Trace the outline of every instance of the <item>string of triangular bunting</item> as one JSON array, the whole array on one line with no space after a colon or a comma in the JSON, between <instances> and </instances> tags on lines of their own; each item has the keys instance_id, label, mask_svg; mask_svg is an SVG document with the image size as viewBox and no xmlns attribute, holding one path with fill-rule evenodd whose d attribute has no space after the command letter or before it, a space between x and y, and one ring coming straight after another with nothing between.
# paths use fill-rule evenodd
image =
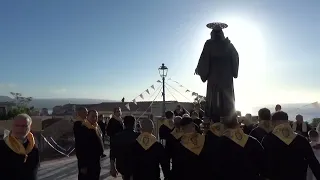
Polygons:
<instances>
[{"instance_id":1,"label":"string of triangular bunting","mask_svg":"<svg viewBox=\"0 0 320 180\"><path fill-rule=\"evenodd\" d=\"M129 103L125 104L125 106L130 112L130 103L135 103L133 104L137 105L137 98L145 99L144 98L144 93L148 93L146 94L150 95L150 90L151 90L155 91L155 87L156 86L152 85L150 86L145 90L133 99L132 102L127 102ZM158 79L157 83L159 81Z\"/></svg>"},{"instance_id":2,"label":"string of triangular bunting","mask_svg":"<svg viewBox=\"0 0 320 180\"><path fill-rule=\"evenodd\" d=\"M196 96L197 97L199 101L201 101L205 100L205 96L200 95L196 92L190 90L178 82L174 80L171 79L173 78L169 78L168 81L171 81L175 83L181 87L185 89L185 93L191 93L192 96Z\"/></svg>"}]
</instances>

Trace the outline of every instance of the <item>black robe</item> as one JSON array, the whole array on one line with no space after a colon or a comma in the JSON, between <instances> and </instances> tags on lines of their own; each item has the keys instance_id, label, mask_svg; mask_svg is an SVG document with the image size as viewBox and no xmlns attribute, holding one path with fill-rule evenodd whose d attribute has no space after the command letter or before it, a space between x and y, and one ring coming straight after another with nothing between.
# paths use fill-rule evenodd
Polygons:
<instances>
[{"instance_id":1,"label":"black robe","mask_svg":"<svg viewBox=\"0 0 320 180\"><path fill-rule=\"evenodd\" d=\"M220 134L218 135L216 134L211 131L211 127L212 125L213 124L209 125L209 128L207 132L206 133L206 139L208 139L208 141L213 142L217 142L219 139L221 135L222 130L218 129L220 130L216 129L220 132L216 132ZM223 126L221 123L220 128L223 128Z\"/></svg>"},{"instance_id":2,"label":"black robe","mask_svg":"<svg viewBox=\"0 0 320 180\"><path fill-rule=\"evenodd\" d=\"M79 180L99 180L101 167L100 163L101 157L102 153L103 155L104 148L102 144L102 137L99 137L94 129L90 129L83 125L82 126L82 121L76 121L73 128L75 140L75 146L76 156L78 160L78 164L79 174L78 176ZM88 173L84 174L80 173L80 169L83 169L81 168L86 168Z\"/></svg>"},{"instance_id":3,"label":"black robe","mask_svg":"<svg viewBox=\"0 0 320 180\"><path fill-rule=\"evenodd\" d=\"M254 138L249 136L248 140L244 147L239 145L227 137L225 136L221 136L218 143L216 152L217 156L211 161L213 162L212 171L215 180L233 180L237 179L250 180L262 180L266 173L265 165L265 161L263 148L259 142Z\"/></svg>"},{"instance_id":4,"label":"black robe","mask_svg":"<svg viewBox=\"0 0 320 180\"><path fill-rule=\"evenodd\" d=\"M307 138L308 138L308 133L311 129L312 131L312 127L308 124L306 122L302 122L305 123L306 123L307 131L305 132L303 132L302 123L301 124L296 123L298 124L296 124L296 128L295 132Z\"/></svg>"},{"instance_id":5,"label":"black robe","mask_svg":"<svg viewBox=\"0 0 320 180\"><path fill-rule=\"evenodd\" d=\"M172 131L172 129L163 124L159 127L159 136L160 140L166 140Z\"/></svg>"},{"instance_id":6,"label":"black robe","mask_svg":"<svg viewBox=\"0 0 320 180\"><path fill-rule=\"evenodd\" d=\"M170 173L170 164L167 160L165 153L164 147L158 142L156 142L147 150L146 150L137 142L135 142L132 146L131 152L130 156L133 158L133 162L135 162L132 167L133 175L133 180L160 180L160 169L159 165L161 165L162 171L164 175L164 176L168 178Z\"/></svg>"},{"instance_id":7,"label":"black robe","mask_svg":"<svg viewBox=\"0 0 320 180\"><path fill-rule=\"evenodd\" d=\"M165 149L166 155L168 159L169 162L171 162L171 171L170 178L174 180L178 178L179 177L176 171L176 166L177 164L175 162L175 155L178 153L176 147L180 142L182 134L182 132L180 136L176 133L177 135L175 136L174 137L175 131L175 129L174 129L167 138L166 141Z\"/></svg>"},{"instance_id":8,"label":"black robe","mask_svg":"<svg viewBox=\"0 0 320 180\"><path fill-rule=\"evenodd\" d=\"M314 175L318 179L320 179L320 166L308 141L301 135L297 135L293 141L288 145L286 144L271 132L263 138L262 144L265 150L269 172L268 173L269 179L276 180L306 180L306 174L308 166L310 167Z\"/></svg>"},{"instance_id":9,"label":"black robe","mask_svg":"<svg viewBox=\"0 0 320 180\"><path fill-rule=\"evenodd\" d=\"M206 139L203 146L202 150L199 155L196 154L191 151L182 145L181 143L177 143L175 148L174 161L175 165L174 166L174 172L172 175L176 177L171 179L191 180L195 180L196 179L201 180L214 179L214 176L212 176L211 168L213 163L212 160L215 153L211 143Z\"/></svg>"},{"instance_id":10,"label":"black robe","mask_svg":"<svg viewBox=\"0 0 320 180\"><path fill-rule=\"evenodd\" d=\"M257 126L254 124L250 124L248 125L244 125L243 128L243 132L248 135L252 132L251 131Z\"/></svg>"},{"instance_id":11,"label":"black robe","mask_svg":"<svg viewBox=\"0 0 320 180\"><path fill-rule=\"evenodd\" d=\"M99 126L101 130L103 137L105 135L106 131L106 122L105 122L101 120L102 121L98 121Z\"/></svg>"},{"instance_id":12,"label":"black robe","mask_svg":"<svg viewBox=\"0 0 320 180\"><path fill-rule=\"evenodd\" d=\"M126 129L121 132L117 134L113 137L112 141L110 144L110 159L115 161L116 163L116 168L118 172L125 176L131 177L130 176L132 175L132 171L131 166L133 162L132 163L132 158L128 154L133 143L135 143L136 139L139 135L139 133L133 131L133 129Z\"/></svg>"},{"instance_id":13,"label":"black robe","mask_svg":"<svg viewBox=\"0 0 320 180\"><path fill-rule=\"evenodd\" d=\"M1 180L37 180L37 174L40 163L39 152L38 148L35 145L32 150L28 155L26 162L24 162L25 157L26 156L17 154L8 147L4 140L0 140L0 177ZM27 148L27 142L23 145Z\"/></svg>"},{"instance_id":14,"label":"black robe","mask_svg":"<svg viewBox=\"0 0 320 180\"><path fill-rule=\"evenodd\" d=\"M228 116L231 112L235 111L234 103L235 99L234 94L233 78L237 78L238 74L239 60L238 54L235 48L228 38L224 38L223 40L217 40L211 39L207 40L205 44L197 66L196 70L200 77L203 82L207 82L207 88L205 112L206 117L210 117L214 122L218 122L221 116Z\"/></svg>"},{"instance_id":15,"label":"black robe","mask_svg":"<svg viewBox=\"0 0 320 180\"><path fill-rule=\"evenodd\" d=\"M123 130L123 123L118 120L114 118L111 118L108 122L106 130L107 135L111 138L110 139L115 135Z\"/></svg>"},{"instance_id":16,"label":"black robe","mask_svg":"<svg viewBox=\"0 0 320 180\"><path fill-rule=\"evenodd\" d=\"M255 138L261 143L263 139L268 133L267 131L266 131L262 128L258 126L259 127L254 128L250 133L250 137L251 136Z\"/></svg>"}]
</instances>

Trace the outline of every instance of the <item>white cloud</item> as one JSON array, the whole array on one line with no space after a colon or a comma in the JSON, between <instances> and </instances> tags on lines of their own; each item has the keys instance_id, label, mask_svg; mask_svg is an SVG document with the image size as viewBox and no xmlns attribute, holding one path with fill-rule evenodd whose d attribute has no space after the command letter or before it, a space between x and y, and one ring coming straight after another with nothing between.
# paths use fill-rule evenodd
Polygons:
<instances>
[{"instance_id":1,"label":"white cloud","mask_svg":"<svg viewBox=\"0 0 320 180\"><path fill-rule=\"evenodd\" d=\"M0 88L13 88L17 86L16 84L12 83L7 83L9 84L4 83L0 83Z\"/></svg>"},{"instance_id":2,"label":"white cloud","mask_svg":"<svg viewBox=\"0 0 320 180\"><path fill-rule=\"evenodd\" d=\"M63 88L59 88L61 89L54 89L50 90L51 93L56 94L62 94L68 91L66 90L68 89Z\"/></svg>"}]
</instances>

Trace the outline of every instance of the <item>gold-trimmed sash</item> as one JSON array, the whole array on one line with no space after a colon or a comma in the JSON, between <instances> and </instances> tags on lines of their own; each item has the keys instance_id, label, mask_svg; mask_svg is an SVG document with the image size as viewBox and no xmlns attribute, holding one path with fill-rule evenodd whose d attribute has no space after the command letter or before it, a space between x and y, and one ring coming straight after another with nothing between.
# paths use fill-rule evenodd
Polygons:
<instances>
[{"instance_id":1,"label":"gold-trimmed sash","mask_svg":"<svg viewBox=\"0 0 320 180\"><path fill-rule=\"evenodd\" d=\"M209 130L215 135L219 137L222 135L224 128L222 123L218 122L218 123L211 124Z\"/></svg>"},{"instance_id":2,"label":"gold-trimmed sash","mask_svg":"<svg viewBox=\"0 0 320 180\"><path fill-rule=\"evenodd\" d=\"M148 150L153 144L157 142L157 140L155 136L149 133L143 132L145 133L141 133L136 140L141 146L143 148L146 150Z\"/></svg>"},{"instance_id":3,"label":"gold-trimmed sash","mask_svg":"<svg viewBox=\"0 0 320 180\"><path fill-rule=\"evenodd\" d=\"M290 145L292 141L296 138L297 134L294 132L289 123L284 123L286 124L281 124L275 127L273 131L271 132L276 136L283 142L288 145Z\"/></svg>"},{"instance_id":4,"label":"gold-trimmed sash","mask_svg":"<svg viewBox=\"0 0 320 180\"><path fill-rule=\"evenodd\" d=\"M160 126L158 127L161 127L161 125L165 125L167 127L172 130L174 127L173 121L172 120L164 119L163 121L162 119Z\"/></svg>"},{"instance_id":5,"label":"gold-trimmed sash","mask_svg":"<svg viewBox=\"0 0 320 180\"><path fill-rule=\"evenodd\" d=\"M200 154L204 146L205 142L205 136L198 133L187 133L189 134L184 134L181 139L181 141L180 143L186 148L195 154L198 155Z\"/></svg>"},{"instance_id":6,"label":"gold-trimmed sash","mask_svg":"<svg viewBox=\"0 0 320 180\"><path fill-rule=\"evenodd\" d=\"M88 120L84 120L82 124L83 125L89 129L91 129L95 130L96 134L98 137L100 141L103 148L104 148L104 143L102 137L102 133L98 124L98 123L91 124Z\"/></svg>"},{"instance_id":7,"label":"gold-trimmed sash","mask_svg":"<svg viewBox=\"0 0 320 180\"><path fill-rule=\"evenodd\" d=\"M171 133L176 139L178 139L182 137L183 133L181 129L176 128L175 127Z\"/></svg>"},{"instance_id":8,"label":"gold-trimmed sash","mask_svg":"<svg viewBox=\"0 0 320 180\"><path fill-rule=\"evenodd\" d=\"M99 128L98 123L91 124L88 120L84 120L82 124L89 129L91 129L95 130L98 136L100 137L101 135Z\"/></svg>"},{"instance_id":9,"label":"gold-trimmed sash","mask_svg":"<svg viewBox=\"0 0 320 180\"><path fill-rule=\"evenodd\" d=\"M245 146L249 138L249 136L244 133L242 129L238 128L236 129L226 129L223 134L223 136L225 136L232 140L234 142L242 147L246 147Z\"/></svg>"},{"instance_id":10,"label":"gold-trimmed sash","mask_svg":"<svg viewBox=\"0 0 320 180\"><path fill-rule=\"evenodd\" d=\"M78 115L75 119L75 123L76 121L80 121L83 122L85 120L80 117Z\"/></svg>"},{"instance_id":11,"label":"gold-trimmed sash","mask_svg":"<svg viewBox=\"0 0 320 180\"><path fill-rule=\"evenodd\" d=\"M13 136L11 134L5 138L5 142L9 148L17 154L23 155L25 156L24 160L24 164L27 161L28 155L33 149L35 145L35 142L33 134L30 131L29 133L26 138L27 138L28 142L28 144L26 148L24 147L23 143L22 143L17 139Z\"/></svg>"}]
</instances>

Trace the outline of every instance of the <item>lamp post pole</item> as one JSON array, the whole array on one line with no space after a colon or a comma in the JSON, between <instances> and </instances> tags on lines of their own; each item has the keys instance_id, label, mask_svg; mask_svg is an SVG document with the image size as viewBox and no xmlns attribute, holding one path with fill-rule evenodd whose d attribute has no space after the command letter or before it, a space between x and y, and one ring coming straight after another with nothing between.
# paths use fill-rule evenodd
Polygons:
<instances>
[{"instance_id":1,"label":"lamp post pole","mask_svg":"<svg viewBox=\"0 0 320 180\"><path fill-rule=\"evenodd\" d=\"M167 75L168 68L163 64L165 63L162 63L162 64L158 70L159 70L159 73L162 78L162 87L163 85L162 94L163 99L162 106L162 116L165 117L166 106L165 103L165 78Z\"/></svg>"},{"instance_id":2,"label":"lamp post pole","mask_svg":"<svg viewBox=\"0 0 320 180\"><path fill-rule=\"evenodd\" d=\"M162 112L162 116L165 117L166 106L165 105L165 77L162 77L162 82L163 90L162 94L163 98L163 103Z\"/></svg>"}]
</instances>

